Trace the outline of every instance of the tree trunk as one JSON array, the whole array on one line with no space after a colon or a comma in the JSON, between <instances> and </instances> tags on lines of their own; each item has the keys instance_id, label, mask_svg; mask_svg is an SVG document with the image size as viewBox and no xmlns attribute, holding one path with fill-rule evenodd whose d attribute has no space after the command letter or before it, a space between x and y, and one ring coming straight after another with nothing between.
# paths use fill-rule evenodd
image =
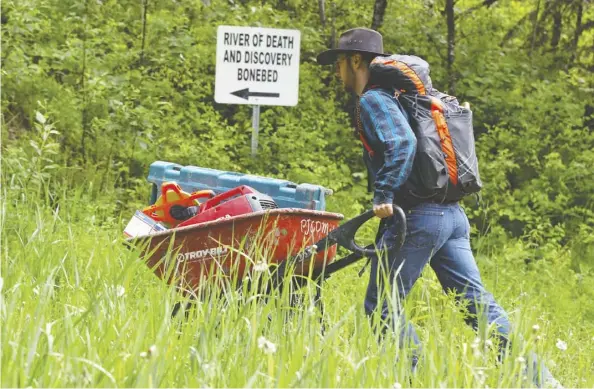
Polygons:
<instances>
[{"instance_id":1,"label":"tree trunk","mask_svg":"<svg viewBox=\"0 0 594 389\"><path fill-rule=\"evenodd\" d=\"M332 17L331 34L331 38L330 36L331 41L329 47L333 49L336 48L336 26L335 28L336 22L336 4L333 0L331 3L332 9Z\"/></svg>"},{"instance_id":2,"label":"tree trunk","mask_svg":"<svg viewBox=\"0 0 594 389\"><path fill-rule=\"evenodd\" d=\"M533 28L529 55L530 59L532 57L532 53L534 49L536 37L536 33L538 28L539 15L540 7L540 0L538 0L536 10L534 15Z\"/></svg>"},{"instance_id":3,"label":"tree trunk","mask_svg":"<svg viewBox=\"0 0 594 389\"><path fill-rule=\"evenodd\" d=\"M142 37L141 46L140 63L142 64L144 61L144 55L146 36L147 13L148 9L148 1L150 0L144 0L143 3L143 18Z\"/></svg>"},{"instance_id":4,"label":"tree trunk","mask_svg":"<svg viewBox=\"0 0 594 389\"><path fill-rule=\"evenodd\" d=\"M569 65L570 67L578 58L578 45L580 36L582 32L582 25L583 9L584 1L579 1L577 11L576 18L576 22L574 34L572 42L572 53L570 58Z\"/></svg>"},{"instance_id":5,"label":"tree trunk","mask_svg":"<svg viewBox=\"0 0 594 389\"><path fill-rule=\"evenodd\" d=\"M371 27L372 29L377 31L382 26L386 8L387 8L387 1L389 0L375 0L373 17L372 21L372 25Z\"/></svg>"},{"instance_id":6,"label":"tree trunk","mask_svg":"<svg viewBox=\"0 0 594 389\"><path fill-rule=\"evenodd\" d=\"M89 0L86 0L85 3L83 21L84 25L82 33L82 43L83 47L82 60L82 66L80 80L80 84L82 96L82 101L81 124L82 128L81 141L81 152L84 166L87 162L86 141L89 132L88 107L86 84L87 60L87 33L88 11L88 4Z\"/></svg>"},{"instance_id":7,"label":"tree trunk","mask_svg":"<svg viewBox=\"0 0 594 389\"><path fill-rule=\"evenodd\" d=\"M455 19L454 10L455 0L446 0L446 7L445 11L447 20L447 60L448 82L448 94L455 95L455 88L456 78L454 72L455 48Z\"/></svg>"},{"instance_id":8,"label":"tree trunk","mask_svg":"<svg viewBox=\"0 0 594 389\"><path fill-rule=\"evenodd\" d=\"M319 10L319 15L322 28L325 28L326 24L325 5L325 0L318 0Z\"/></svg>"},{"instance_id":9,"label":"tree trunk","mask_svg":"<svg viewBox=\"0 0 594 389\"><path fill-rule=\"evenodd\" d=\"M551 47L554 53L556 52L560 41L562 28L562 16L561 11L558 6L553 15L553 25L551 41Z\"/></svg>"}]
</instances>

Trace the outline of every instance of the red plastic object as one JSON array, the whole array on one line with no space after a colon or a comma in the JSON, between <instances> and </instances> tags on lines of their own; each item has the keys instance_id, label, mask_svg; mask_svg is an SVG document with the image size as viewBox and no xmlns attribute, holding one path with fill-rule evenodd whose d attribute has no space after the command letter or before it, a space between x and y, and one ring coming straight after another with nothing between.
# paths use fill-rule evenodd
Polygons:
<instances>
[{"instance_id":1,"label":"red plastic object","mask_svg":"<svg viewBox=\"0 0 594 389\"><path fill-rule=\"evenodd\" d=\"M248 186L243 185L233 189L226 192L221 193L217 195L203 203L200 207L200 212L203 212L218 205L223 202L228 200L236 196L246 194L259 193L252 188Z\"/></svg>"},{"instance_id":2,"label":"red plastic object","mask_svg":"<svg viewBox=\"0 0 594 389\"><path fill-rule=\"evenodd\" d=\"M259 202L261 195L256 191L250 187L246 186L241 186L220 194L201 204L199 213L193 217L179 224L179 227L183 227L215 220L228 218L236 216L260 211L264 210Z\"/></svg>"}]
</instances>

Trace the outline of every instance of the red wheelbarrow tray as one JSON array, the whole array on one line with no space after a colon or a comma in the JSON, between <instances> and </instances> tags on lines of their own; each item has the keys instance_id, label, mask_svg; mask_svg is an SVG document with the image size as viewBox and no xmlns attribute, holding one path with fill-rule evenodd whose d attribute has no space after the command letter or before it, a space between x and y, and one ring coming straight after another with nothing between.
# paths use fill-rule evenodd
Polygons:
<instances>
[{"instance_id":1,"label":"red wheelbarrow tray","mask_svg":"<svg viewBox=\"0 0 594 389\"><path fill-rule=\"evenodd\" d=\"M237 276L240 281L246 272L252 270L254 264L277 264L298 253L305 247L314 243L325 237L331 231L338 227L339 221L344 218L343 214L297 208L278 208L211 221L189 226L174 228L150 235L126 239L126 243L140 248L142 257L157 276L184 289L197 290L202 281L216 273L222 273L230 277ZM313 265L313 270L319 270L334 260L338 246L334 245L313 255L311 260L303 262L293 270L295 275L307 275Z\"/></svg>"}]
</instances>

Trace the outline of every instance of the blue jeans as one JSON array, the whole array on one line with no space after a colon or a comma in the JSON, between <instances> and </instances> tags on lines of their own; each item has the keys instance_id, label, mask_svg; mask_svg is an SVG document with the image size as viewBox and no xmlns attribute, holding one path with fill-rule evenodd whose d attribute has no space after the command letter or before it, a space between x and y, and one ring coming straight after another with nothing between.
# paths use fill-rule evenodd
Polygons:
<instances>
[{"instance_id":1,"label":"blue jeans","mask_svg":"<svg viewBox=\"0 0 594 389\"><path fill-rule=\"evenodd\" d=\"M474 329L478 329L479 320L486 320L488 324L494 324L500 341L501 351L507 346L510 326L507 314L484 287L470 245L470 225L464 210L457 204L441 204L425 203L406 211L407 233L403 247L397 252L383 252L380 260L376 257L371 259L371 273L364 304L366 313L370 316L381 306L380 316L384 330L398 323L400 328L400 346L412 347L418 350L420 346L418 337L411 323L405 320L401 307L401 303L409 293L427 263L431 265L445 292L455 292L458 302L465 303L469 313L466 320ZM395 241L395 226L391 218L382 220L376 241L377 248L390 247ZM395 287L395 309L390 309L387 299L381 297L393 293ZM383 290L387 280L392 287L389 291ZM534 377L536 385L541 385L542 377ZM417 356L413 356L413 368L416 367ZM547 370L541 366L541 373L549 374Z\"/></svg>"}]
</instances>

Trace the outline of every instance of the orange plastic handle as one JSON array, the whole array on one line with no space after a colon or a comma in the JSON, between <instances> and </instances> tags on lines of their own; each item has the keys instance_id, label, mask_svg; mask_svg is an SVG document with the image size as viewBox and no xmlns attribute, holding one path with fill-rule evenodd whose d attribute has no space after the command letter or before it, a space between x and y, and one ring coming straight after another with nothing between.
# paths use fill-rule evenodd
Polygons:
<instances>
[{"instance_id":1,"label":"orange plastic handle","mask_svg":"<svg viewBox=\"0 0 594 389\"><path fill-rule=\"evenodd\" d=\"M155 221L164 222L172 226L175 226L182 222L174 218L170 215L170 208L175 205L178 205L187 207L196 205L195 201L201 198L211 198L216 194L211 190L205 190L193 192L188 196L184 196L179 186L174 183L162 185L162 203L158 205L152 205L143 209L143 213L150 217ZM168 201L167 194L170 189L177 194L180 198L176 200ZM162 216L157 214L158 211L162 211Z\"/></svg>"}]
</instances>

